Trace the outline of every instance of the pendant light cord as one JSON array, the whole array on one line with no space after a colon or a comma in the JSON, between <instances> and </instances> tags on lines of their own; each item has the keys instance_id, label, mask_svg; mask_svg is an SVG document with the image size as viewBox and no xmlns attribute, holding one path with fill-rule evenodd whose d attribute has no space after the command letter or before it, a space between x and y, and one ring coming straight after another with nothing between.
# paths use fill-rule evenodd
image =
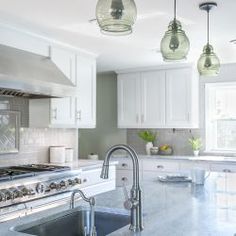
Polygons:
<instances>
[{"instance_id":1,"label":"pendant light cord","mask_svg":"<svg viewBox=\"0 0 236 236\"><path fill-rule=\"evenodd\" d=\"M176 20L177 10L177 5L176 0L174 0L174 20Z\"/></svg>"},{"instance_id":2,"label":"pendant light cord","mask_svg":"<svg viewBox=\"0 0 236 236\"><path fill-rule=\"evenodd\" d=\"M209 46L209 42L210 38L209 36L210 26L210 21L209 23L210 19L209 14L210 10L208 7L207 12L207 43Z\"/></svg>"}]
</instances>

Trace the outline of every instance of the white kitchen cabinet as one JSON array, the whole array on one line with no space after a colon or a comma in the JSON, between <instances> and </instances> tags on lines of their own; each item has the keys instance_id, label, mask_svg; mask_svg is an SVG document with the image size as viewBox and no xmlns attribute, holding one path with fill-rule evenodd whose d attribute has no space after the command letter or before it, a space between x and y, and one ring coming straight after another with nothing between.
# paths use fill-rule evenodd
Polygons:
<instances>
[{"instance_id":1,"label":"white kitchen cabinet","mask_svg":"<svg viewBox=\"0 0 236 236\"><path fill-rule=\"evenodd\" d=\"M141 104L141 126L145 128L150 128L158 126L163 126L165 123L165 72L163 71L155 71L153 72L145 72L141 73L141 90L140 88L141 93L140 96L142 101Z\"/></svg>"},{"instance_id":2,"label":"white kitchen cabinet","mask_svg":"<svg viewBox=\"0 0 236 236\"><path fill-rule=\"evenodd\" d=\"M68 98L55 98L51 99L51 110L50 108L51 116L51 124L54 125L69 125L73 126L75 123L75 98L71 97L66 97Z\"/></svg>"},{"instance_id":3,"label":"white kitchen cabinet","mask_svg":"<svg viewBox=\"0 0 236 236\"><path fill-rule=\"evenodd\" d=\"M116 176L116 186L119 187L123 187L125 184L125 186L130 185L132 185L133 179L133 171L131 170L122 170L118 169L116 173L117 173ZM141 176L140 177L141 179Z\"/></svg>"},{"instance_id":4,"label":"white kitchen cabinet","mask_svg":"<svg viewBox=\"0 0 236 236\"><path fill-rule=\"evenodd\" d=\"M123 128L145 128L158 126L164 124L164 111L165 107L164 102L164 97L165 89L164 91L165 81L165 72L145 72L141 74L139 73L122 74L118 76L118 127Z\"/></svg>"},{"instance_id":5,"label":"white kitchen cabinet","mask_svg":"<svg viewBox=\"0 0 236 236\"><path fill-rule=\"evenodd\" d=\"M166 126L172 128L179 127L186 128L191 127L194 125L192 121L192 107L194 103L193 99L197 99L192 96L192 90L194 89L198 89L197 87L192 89L192 70L191 68L184 68L180 69L174 69L166 71Z\"/></svg>"},{"instance_id":6,"label":"white kitchen cabinet","mask_svg":"<svg viewBox=\"0 0 236 236\"><path fill-rule=\"evenodd\" d=\"M141 106L140 107L141 102L140 91L140 74L138 73L133 73L129 74L122 74L118 75L118 127L121 128L136 128L141 126L140 112Z\"/></svg>"},{"instance_id":7,"label":"white kitchen cabinet","mask_svg":"<svg viewBox=\"0 0 236 236\"><path fill-rule=\"evenodd\" d=\"M211 164L210 166L210 170L214 172L220 172L231 173L235 173L236 171L236 165L224 164Z\"/></svg>"},{"instance_id":8,"label":"white kitchen cabinet","mask_svg":"<svg viewBox=\"0 0 236 236\"><path fill-rule=\"evenodd\" d=\"M29 126L32 127L41 127L39 128L48 127L59 127L57 128L63 127L61 128L68 127L75 127L75 99L71 97L70 97L65 98L45 99L31 99L29 102Z\"/></svg>"},{"instance_id":9,"label":"white kitchen cabinet","mask_svg":"<svg viewBox=\"0 0 236 236\"><path fill-rule=\"evenodd\" d=\"M34 99L30 100L30 127L39 127L76 128L96 128L96 62L94 58L79 56L79 54L76 58L76 68L75 72L76 78L76 85L78 92L76 97L55 98L49 99ZM40 114L43 114L43 118L39 120L38 117L38 110L42 110Z\"/></svg>"},{"instance_id":10,"label":"white kitchen cabinet","mask_svg":"<svg viewBox=\"0 0 236 236\"><path fill-rule=\"evenodd\" d=\"M76 100L76 126L79 128L95 128L96 126L96 60L92 58L87 58L77 55L76 64L76 77L78 90L78 94Z\"/></svg>"},{"instance_id":11,"label":"white kitchen cabinet","mask_svg":"<svg viewBox=\"0 0 236 236\"><path fill-rule=\"evenodd\" d=\"M51 59L56 65L65 75L75 86L77 82L76 79L76 53L71 51L67 49L54 46L51 46L50 49L50 55Z\"/></svg>"},{"instance_id":12,"label":"white kitchen cabinet","mask_svg":"<svg viewBox=\"0 0 236 236\"><path fill-rule=\"evenodd\" d=\"M150 171L167 172L172 172L179 171L179 163L177 162L168 161L156 160L143 160L142 164L144 172L145 171Z\"/></svg>"},{"instance_id":13,"label":"white kitchen cabinet","mask_svg":"<svg viewBox=\"0 0 236 236\"><path fill-rule=\"evenodd\" d=\"M187 67L183 67L176 69L155 70L146 72L136 72L122 73L118 75L118 127L121 128L198 128L198 78L194 72L192 66Z\"/></svg>"}]
</instances>

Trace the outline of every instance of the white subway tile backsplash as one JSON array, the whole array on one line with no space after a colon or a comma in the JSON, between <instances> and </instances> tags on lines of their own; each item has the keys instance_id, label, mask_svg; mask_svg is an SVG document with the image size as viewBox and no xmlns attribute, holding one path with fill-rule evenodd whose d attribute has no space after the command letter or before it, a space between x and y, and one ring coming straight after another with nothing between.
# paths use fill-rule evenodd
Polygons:
<instances>
[{"instance_id":1,"label":"white subway tile backsplash","mask_svg":"<svg viewBox=\"0 0 236 236\"><path fill-rule=\"evenodd\" d=\"M43 163L49 161L49 146L63 145L70 148L74 148L75 152L74 158L78 157L78 129L39 129L25 128L21 128L20 133L20 151L16 154L12 154L0 155L0 166L4 166L24 164L33 163Z\"/></svg>"}]
</instances>

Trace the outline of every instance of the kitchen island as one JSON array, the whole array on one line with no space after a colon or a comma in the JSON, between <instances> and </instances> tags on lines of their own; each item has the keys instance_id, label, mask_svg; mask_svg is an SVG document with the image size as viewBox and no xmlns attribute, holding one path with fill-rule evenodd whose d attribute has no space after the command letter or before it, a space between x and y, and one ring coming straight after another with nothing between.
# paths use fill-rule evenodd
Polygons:
<instances>
[{"instance_id":1,"label":"kitchen island","mask_svg":"<svg viewBox=\"0 0 236 236\"><path fill-rule=\"evenodd\" d=\"M152 181L146 181L142 182L143 198L144 230L140 233L135 234L129 231L129 225L114 232L110 235L119 236L131 235L154 236L201 236L234 236L236 232L236 191L234 175L225 173L211 173L204 186L197 186L190 183L160 183L157 179ZM0 228L1 236L14 236L27 235L9 230L13 227L31 222L39 219L68 209L68 205L64 205L49 211L45 211L19 219L0 224ZM116 190L101 194L96 197L96 207L123 208L124 197L122 188L117 188Z\"/></svg>"},{"instance_id":2,"label":"kitchen island","mask_svg":"<svg viewBox=\"0 0 236 236\"><path fill-rule=\"evenodd\" d=\"M234 175L226 174L212 173L204 186L193 185L190 183L160 183L158 180L142 182L143 196L144 230L139 235L151 236L149 235L172 236L234 236L236 232L236 187L230 186L236 181ZM114 191L100 195L97 199L97 205L104 205L108 207L122 207L124 196L121 188L119 188ZM111 234L115 236L122 235L137 235L130 232L127 226Z\"/></svg>"}]
</instances>

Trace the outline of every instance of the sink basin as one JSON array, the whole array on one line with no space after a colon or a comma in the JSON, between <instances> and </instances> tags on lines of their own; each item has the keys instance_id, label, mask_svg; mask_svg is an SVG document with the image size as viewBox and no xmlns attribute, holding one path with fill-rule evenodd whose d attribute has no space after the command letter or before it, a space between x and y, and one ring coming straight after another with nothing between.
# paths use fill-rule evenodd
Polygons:
<instances>
[{"instance_id":1,"label":"sink basin","mask_svg":"<svg viewBox=\"0 0 236 236\"><path fill-rule=\"evenodd\" d=\"M30 226L20 226L14 230L19 232L24 233L31 235L44 236L84 236L84 231L85 227L89 227L90 222L89 213L89 209L75 209L61 214L54 217L51 216L37 222ZM97 234L97 236L104 236L109 234L114 231L127 225L130 223L130 216L119 212L115 212L111 210L101 210L95 211L95 223Z\"/></svg>"}]
</instances>

